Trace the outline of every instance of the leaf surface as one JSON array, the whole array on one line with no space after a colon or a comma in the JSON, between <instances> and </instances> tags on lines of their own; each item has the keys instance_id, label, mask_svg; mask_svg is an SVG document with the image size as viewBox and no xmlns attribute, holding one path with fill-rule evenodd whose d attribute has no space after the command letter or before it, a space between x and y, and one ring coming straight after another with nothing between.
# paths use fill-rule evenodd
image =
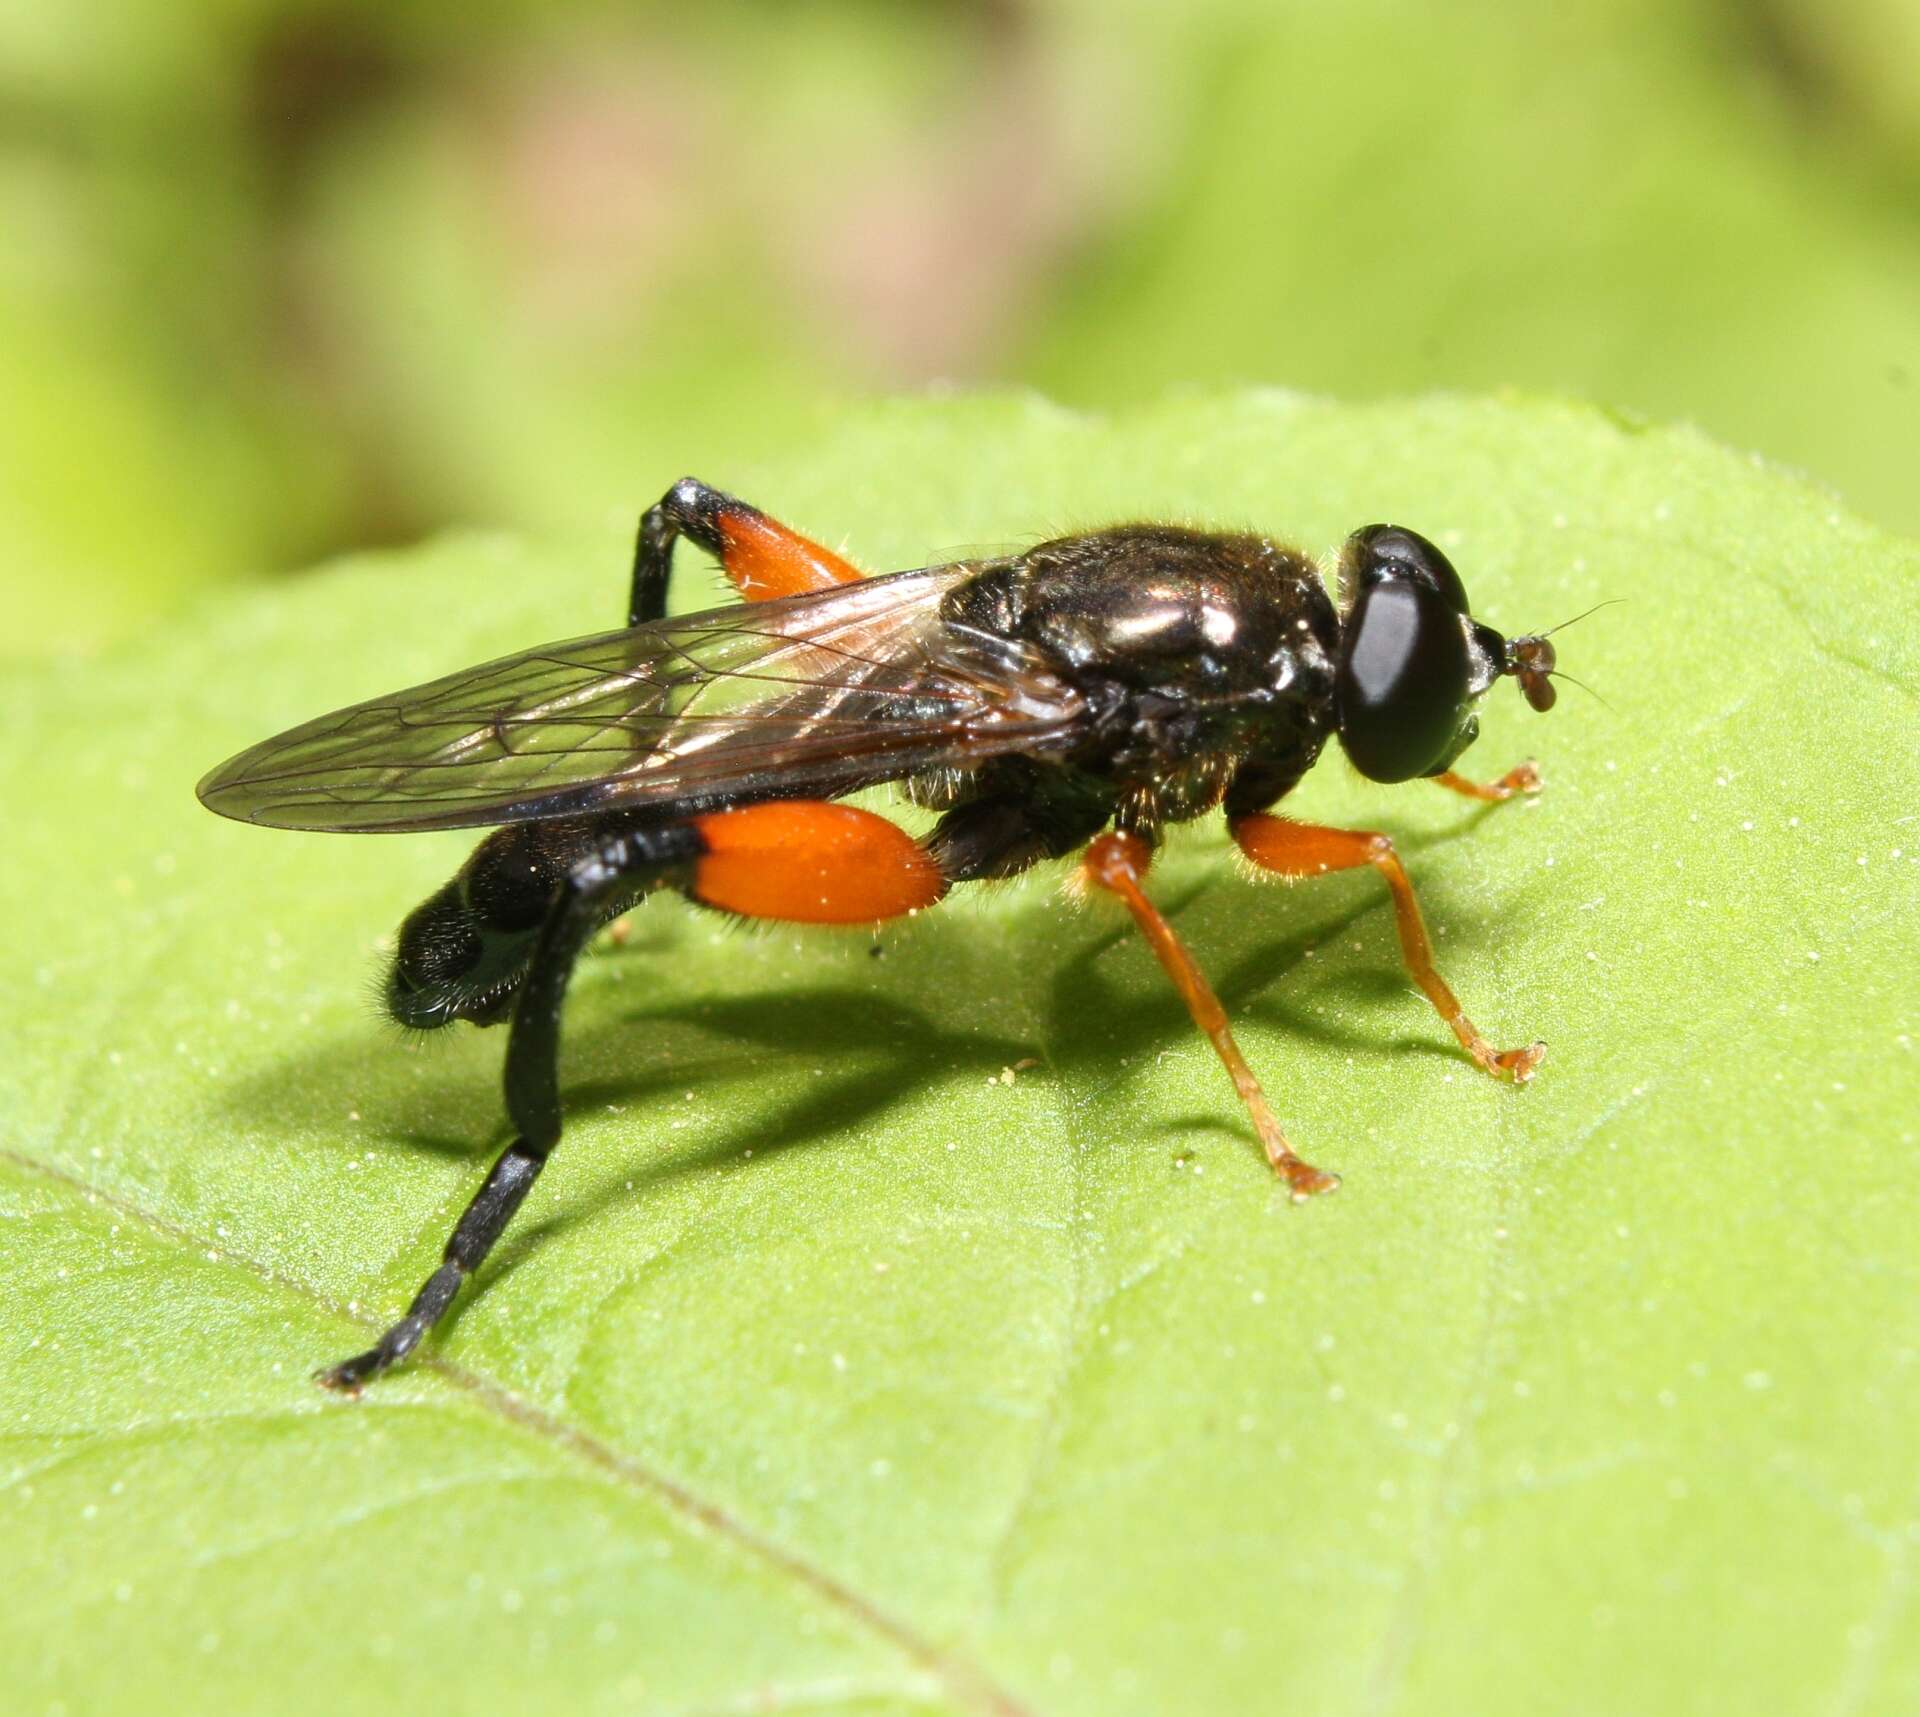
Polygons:
<instances>
[{"instance_id":1,"label":"leaf surface","mask_svg":"<svg viewBox=\"0 0 1920 1717\"><path fill-rule=\"evenodd\" d=\"M401 1040L368 1009L380 938L460 861L461 838L349 839L242 829L198 809L192 781L239 746L329 708L618 617L622 544L457 539L215 603L114 657L17 675L5 689L0 1208L9 1290L0 1314L0 1646L22 1711L136 1712L173 1686L205 1709L878 1713L1882 1711L1920 1702L1920 1289L1915 975L1920 901L1920 552L1844 516L1822 492L1682 431L1637 429L1557 402L1436 400L1352 409L1262 393L1092 420L1018 398L867 407L781 467L705 472L878 570L1134 515L1256 526L1318 550L1374 518L1412 523L1449 548L1483 617L1512 633L1625 597L1561 638L1561 660L1612 707L1569 690L1546 719L1498 688L1469 763L1483 776L1537 754L1549 781L1538 803L1481 810L1420 785L1379 790L1329 759L1292 802L1301 816L1391 829L1410 860L1448 977L1497 1042L1546 1037L1553 1055L1524 1092L1479 1077L1405 980L1374 879L1251 885L1210 826L1175 839L1154 887L1222 992L1301 1149L1347 1178L1336 1198L1289 1206L1149 954L1113 915L1063 904L1054 875L971 894L877 938L734 930L666 899L582 969L566 1034L567 1139L493 1261L424 1358L347 1405L306 1381L403 1306L501 1139L497 1032Z\"/></svg>"}]
</instances>

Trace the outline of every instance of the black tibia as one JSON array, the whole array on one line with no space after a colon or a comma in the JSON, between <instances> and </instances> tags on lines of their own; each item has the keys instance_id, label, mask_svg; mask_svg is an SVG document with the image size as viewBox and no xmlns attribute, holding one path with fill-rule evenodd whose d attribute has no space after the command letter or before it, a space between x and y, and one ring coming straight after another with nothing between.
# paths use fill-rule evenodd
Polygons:
<instances>
[{"instance_id":1,"label":"black tibia","mask_svg":"<svg viewBox=\"0 0 1920 1717\"><path fill-rule=\"evenodd\" d=\"M445 1248L443 1263L421 1287L404 1316L387 1330L371 1349L315 1375L327 1387L351 1392L410 1353L450 1306L465 1278L476 1269L519 1206L545 1163L545 1153L518 1139L496 1162L485 1184L466 1209Z\"/></svg>"},{"instance_id":2,"label":"black tibia","mask_svg":"<svg viewBox=\"0 0 1920 1717\"><path fill-rule=\"evenodd\" d=\"M718 516L729 510L746 510L742 502L691 477L684 477L670 487L661 500L642 515L636 542L627 625L636 627L665 617L674 541L682 534L718 558L725 547L718 531Z\"/></svg>"},{"instance_id":3,"label":"black tibia","mask_svg":"<svg viewBox=\"0 0 1920 1717\"><path fill-rule=\"evenodd\" d=\"M455 877L411 913L402 925L385 992L388 1011L400 1024L430 1030L461 1018L485 1026L506 1018L540 929L572 868L632 825L631 813L519 823L500 828L483 840ZM631 899L610 901L607 917L625 909Z\"/></svg>"},{"instance_id":4,"label":"black tibia","mask_svg":"<svg viewBox=\"0 0 1920 1717\"><path fill-rule=\"evenodd\" d=\"M316 1375L327 1386L352 1391L411 1352L453 1301L462 1282L478 1268L532 1186L561 1132L558 1081L559 1026L566 991L575 960L614 905L658 887L688 885L704 845L691 824L612 831L573 861L553 895L534 937L514 1008L505 1066L505 1108L518 1135L499 1158L448 1239L441 1265L423 1285L406 1313L370 1350Z\"/></svg>"}]
</instances>

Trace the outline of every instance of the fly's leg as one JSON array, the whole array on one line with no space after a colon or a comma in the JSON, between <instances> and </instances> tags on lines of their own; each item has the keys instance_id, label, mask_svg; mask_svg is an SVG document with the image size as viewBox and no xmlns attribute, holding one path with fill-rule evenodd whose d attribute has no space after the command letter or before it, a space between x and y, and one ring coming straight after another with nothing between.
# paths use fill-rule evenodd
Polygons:
<instances>
[{"instance_id":1,"label":"fly's leg","mask_svg":"<svg viewBox=\"0 0 1920 1717\"><path fill-rule=\"evenodd\" d=\"M1520 794L1537 794L1542 788L1542 779L1537 763L1527 760L1493 782L1479 783L1450 770L1430 778L1437 784L1463 796L1486 802L1501 802Z\"/></svg>"},{"instance_id":2,"label":"fly's leg","mask_svg":"<svg viewBox=\"0 0 1920 1717\"><path fill-rule=\"evenodd\" d=\"M1295 1201L1337 1188L1339 1176L1313 1167L1293 1150L1232 1033L1221 1003L1174 930L1146 897L1141 886L1151 860L1151 848L1138 834L1111 831L1091 842L1082 865L1086 881L1116 895L1125 904L1190 1011L1195 1023L1208 1037L1246 1107L1271 1167L1286 1180Z\"/></svg>"},{"instance_id":3,"label":"fly's leg","mask_svg":"<svg viewBox=\"0 0 1920 1717\"><path fill-rule=\"evenodd\" d=\"M1233 820L1232 835L1248 858L1263 869L1286 877L1305 878L1369 865L1380 873L1391 893L1404 963L1468 1054L1490 1075L1518 1083L1529 1081L1547 1052L1543 1041L1510 1051L1498 1051L1476 1028L1434 965L1431 946L1413 887L1389 837L1375 832L1344 830L1296 822L1261 812Z\"/></svg>"},{"instance_id":4,"label":"fly's leg","mask_svg":"<svg viewBox=\"0 0 1920 1717\"><path fill-rule=\"evenodd\" d=\"M602 921L609 901L625 894L690 878L702 852L698 836L689 825L616 834L571 867L538 932L514 1005L505 1065L506 1108L518 1135L505 1150L459 1220L446 1245L441 1266L425 1281L406 1313L369 1350L315 1375L323 1385L350 1393L409 1354L450 1306L464 1280L477 1270L536 1180L560 1134L557 1065L559 1022L566 990L576 958Z\"/></svg>"},{"instance_id":5,"label":"fly's leg","mask_svg":"<svg viewBox=\"0 0 1920 1717\"><path fill-rule=\"evenodd\" d=\"M949 880L930 849L882 816L845 804L799 800L774 802L699 816L689 824L700 837L702 852L685 892L696 902L747 917L798 923L868 925L930 907L945 894Z\"/></svg>"},{"instance_id":6,"label":"fly's leg","mask_svg":"<svg viewBox=\"0 0 1920 1717\"><path fill-rule=\"evenodd\" d=\"M642 517L637 535L627 624L636 626L664 618L674 542L682 534L715 556L740 594L748 601L766 600L857 581L865 575L844 559L741 501L690 477L683 477Z\"/></svg>"},{"instance_id":7,"label":"fly's leg","mask_svg":"<svg viewBox=\"0 0 1920 1717\"><path fill-rule=\"evenodd\" d=\"M572 967L612 903L665 885L678 888L700 903L745 915L818 923L868 923L932 905L948 883L932 853L898 827L872 813L842 804L778 802L699 816L681 824L616 832L573 863L540 928L518 987L504 1066L506 1107L516 1134L455 1226L439 1267L420 1289L407 1312L369 1350L316 1375L323 1385L350 1393L409 1354L451 1305L463 1282L477 1270L528 1193L561 1133L558 1063L560 1017Z\"/></svg>"}]
</instances>

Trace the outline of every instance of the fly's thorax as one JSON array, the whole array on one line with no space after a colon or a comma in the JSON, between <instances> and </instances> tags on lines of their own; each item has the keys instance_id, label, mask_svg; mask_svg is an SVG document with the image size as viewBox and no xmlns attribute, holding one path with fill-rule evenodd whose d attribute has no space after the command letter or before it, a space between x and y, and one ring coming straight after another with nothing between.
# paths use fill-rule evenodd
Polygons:
<instances>
[{"instance_id":1,"label":"fly's thorax","mask_svg":"<svg viewBox=\"0 0 1920 1717\"><path fill-rule=\"evenodd\" d=\"M1076 764L1104 774L1148 811L1142 821L1175 820L1210 808L1243 764L1304 771L1330 731L1338 631L1336 611L1311 560L1260 537L1209 533L1159 525L1138 525L1061 539L989 568L949 599L950 618L1040 646L1097 713L1092 736Z\"/></svg>"}]
</instances>

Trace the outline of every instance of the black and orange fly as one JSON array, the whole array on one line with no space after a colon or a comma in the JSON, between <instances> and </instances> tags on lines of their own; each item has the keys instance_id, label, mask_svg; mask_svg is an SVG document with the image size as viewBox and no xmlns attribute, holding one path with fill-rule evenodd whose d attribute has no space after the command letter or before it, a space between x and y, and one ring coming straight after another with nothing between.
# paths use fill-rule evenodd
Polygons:
<instances>
[{"instance_id":1,"label":"black and orange fly","mask_svg":"<svg viewBox=\"0 0 1920 1717\"><path fill-rule=\"evenodd\" d=\"M625 628L521 653L306 723L233 758L199 783L201 801L226 817L293 830L384 832L495 826L456 876L405 920L384 994L393 1017L412 1028L508 1021L505 1104L516 1134L452 1231L441 1266L373 1348L319 1375L350 1392L409 1353L447 1309L527 1195L562 1132L557 1057L562 1002L576 958L600 927L660 887L747 918L866 925L933 906L954 884L1004 877L1080 850L1080 875L1125 903L1232 1077L1272 1166L1301 1200L1338 1184L1292 1150L1203 975L1143 887L1162 829L1222 809L1238 847L1261 870L1298 878L1371 865L1389 887L1406 966L1471 1058L1492 1076L1526 1082L1545 1045L1498 1051L1482 1036L1438 973L1409 876L1386 835L1309 825L1271 814L1333 738L1373 781L1427 778L1484 801L1538 788L1531 763L1481 785L1452 772L1477 730L1474 705L1500 676L1513 676L1537 710L1552 703L1553 646L1540 634L1507 639L1472 617L1460 578L1439 548L1410 530L1377 524L1353 533L1340 555L1338 604L1311 559L1262 537L1142 523L1060 538L1019 553L872 577L746 504L689 477L643 515ZM688 617L664 617L674 544L683 535L717 557L745 601ZM843 797L889 781L941 816L924 841Z\"/></svg>"}]
</instances>

